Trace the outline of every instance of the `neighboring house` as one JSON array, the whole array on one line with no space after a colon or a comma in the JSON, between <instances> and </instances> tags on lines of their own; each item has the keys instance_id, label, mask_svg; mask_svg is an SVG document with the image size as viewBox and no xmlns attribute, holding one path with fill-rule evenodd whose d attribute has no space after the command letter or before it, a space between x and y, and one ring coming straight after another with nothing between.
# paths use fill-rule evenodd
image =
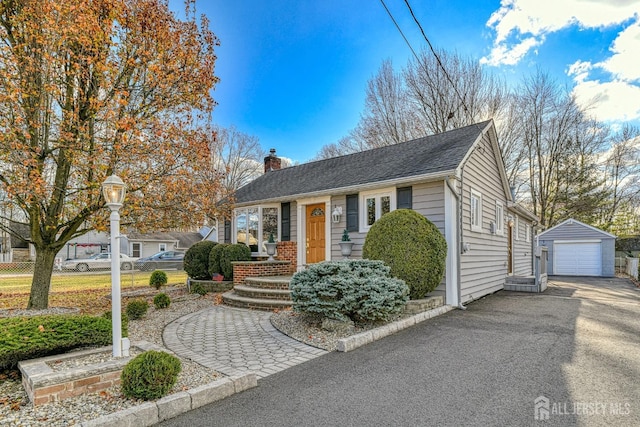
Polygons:
<instances>
[{"instance_id":1,"label":"neighboring house","mask_svg":"<svg viewBox=\"0 0 640 427\"><path fill-rule=\"evenodd\" d=\"M538 219L514 202L508 184L493 122L488 121L403 143L281 169L274 150L265 159L265 174L238 190L235 195L234 217L219 229L218 242L248 242L255 256L265 256L264 244L271 232L279 241L291 241L297 254L297 268L320 261L342 258L338 244L344 229L349 230L354 246L353 257L360 257L365 236L372 224L384 213L401 208L413 209L429 218L445 236L448 246L445 279L435 292L446 295L446 304L458 305L502 289L508 275L532 276L533 252L532 227Z\"/></svg>"},{"instance_id":2,"label":"neighboring house","mask_svg":"<svg viewBox=\"0 0 640 427\"><path fill-rule=\"evenodd\" d=\"M594 276L611 277L615 276L615 244L616 236L574 219L569 219L537 235L538 245L548 247L548 261L547 266L549 275Z\"/></svg>"},{"instance_id":3,"label":"neighboring house","mask_svg":"<svg viewBox=\"0 0 640 427\"><path fill-rule=\"evenodd\" d=\"M134 258L140 258L147 257L162 251L185 251L195 243L200 241L204 238L199 232L155 232L146 234L138 233L131 233L128 235L129 255Z\"/></svg>"},{"instance_id":4,"label":"neighboring house","mask_svg":"<svg viewBox=\"0 0 640 427\"><path fill-rule=\"evenodd\" d=\"M217 226L209 227L211 226L205 225L199 230L199 234L202 236L202 240L206 240L216 242L218 242L218 235Z\"/></svg>"}]
</instances>

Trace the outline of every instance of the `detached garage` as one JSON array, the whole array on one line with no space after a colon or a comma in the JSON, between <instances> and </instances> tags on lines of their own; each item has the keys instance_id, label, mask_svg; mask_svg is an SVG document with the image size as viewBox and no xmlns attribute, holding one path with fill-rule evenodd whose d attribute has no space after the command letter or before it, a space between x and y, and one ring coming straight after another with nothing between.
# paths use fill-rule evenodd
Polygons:
<instances>
[{"instance_id":1,"label":"detached garage","mask_svg":"<svg viewBox=\"0 0 640 427\"><path fill-rule=\"evenodd\" d=\"M613 277L615 273L615 242L616 236L574 219L569 219L538 235L538 245L548 247L548 275L593 276Z\"/></svg>"}]
</instances>

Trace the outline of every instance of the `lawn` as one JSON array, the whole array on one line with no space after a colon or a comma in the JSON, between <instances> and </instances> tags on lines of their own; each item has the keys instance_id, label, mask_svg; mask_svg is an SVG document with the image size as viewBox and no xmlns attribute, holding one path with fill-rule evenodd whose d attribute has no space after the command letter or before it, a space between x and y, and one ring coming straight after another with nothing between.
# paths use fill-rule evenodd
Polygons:
<instances>
[{"instance_id":1,"label":"lawn","mask_svg":"<svg viewBox=\"0 0 640 427\"><path fill-rule=\"evenodd\" d=\"M110 272L100 274L80 274L74 273L53 275L49 300L49 307L79 307L82 314L100 314L111 309L110 300L105 297L111 293L111 279ZM31 276L0 276L0 309L24 309L27 305L31 283ZM132 273L125 273L121 275L121 286L122 292L143 288L149 288L149 279L152 272L139 272ZM183 271L166 271L168 278L168 285L182 285L186 283L187 274Z\"/></svg>"}]
</instances>

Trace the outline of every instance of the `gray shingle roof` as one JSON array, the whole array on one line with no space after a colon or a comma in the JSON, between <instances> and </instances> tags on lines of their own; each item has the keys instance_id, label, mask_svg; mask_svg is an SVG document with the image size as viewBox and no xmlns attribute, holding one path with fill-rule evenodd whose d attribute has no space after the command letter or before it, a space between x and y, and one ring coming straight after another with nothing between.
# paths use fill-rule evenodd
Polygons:
<instances>
[{"instance_id":1,"label":"gray shingle roof","mask_svg":"<svg viewBox=\"0 0 640 427\"><path fill-rule=\"evenodd\" d=\"M343 156L316 161L266 173L238 190L234 200L239 204L270 199L280 199L292 196L374 183L384 181L406 178L456 169L468 151L490 122L490 120L480 123L398 144L383 147Z\"/></svg>"}]
</instances>

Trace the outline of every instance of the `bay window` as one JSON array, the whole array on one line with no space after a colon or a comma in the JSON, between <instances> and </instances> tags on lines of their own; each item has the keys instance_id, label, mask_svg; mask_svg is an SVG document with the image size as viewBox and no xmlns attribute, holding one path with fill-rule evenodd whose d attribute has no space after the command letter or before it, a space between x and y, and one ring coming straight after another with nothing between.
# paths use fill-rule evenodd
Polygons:
<instances>
[{"instance_id":1,"label":"bay window","mask_svg":"<svg viewBox=\"0 0 640 427\"><path fill-rule=\"evenodd\" d=\"M251 250L252 254L266 254L266 248L264 244L268 242L270 235L273 235L275 240L279 240L279 205L261 206L239 208L234 211L233 234L233 242L246 244Z\"/></svg>"}]
</instances>

